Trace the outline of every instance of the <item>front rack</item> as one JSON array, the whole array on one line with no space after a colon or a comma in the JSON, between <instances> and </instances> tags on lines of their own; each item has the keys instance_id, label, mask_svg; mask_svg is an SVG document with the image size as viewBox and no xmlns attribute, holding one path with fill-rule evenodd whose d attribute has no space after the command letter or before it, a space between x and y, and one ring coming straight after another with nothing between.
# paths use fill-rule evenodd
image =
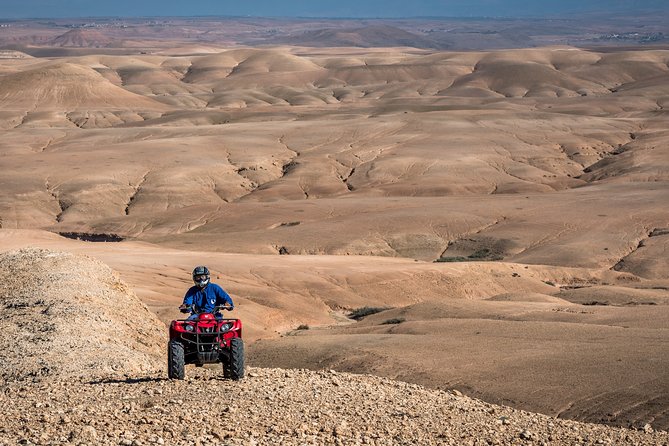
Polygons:
<instances>
[{"instance_id":1,"label":"front rack","mask_svg":"<svg viewBox=\"0 0 669 446\"><path fill-rule=\"evenodd\" d=\"M190 319L182 319L174 321L186 324L190 324L194 327L194 331L178 331L178 338L183 342L186 347L186 355L192 359L187 362L206 363L217 362L222 352L221 343L224 342L222 337L225 333L229 333L232 327L238 319L225 318L205 321L201 321ZM220 324L229 324L229 328L224 330L219 330ZM203 322L211 327L202 327L197 325L201 322Z\"/></svg>"}]
</instances>

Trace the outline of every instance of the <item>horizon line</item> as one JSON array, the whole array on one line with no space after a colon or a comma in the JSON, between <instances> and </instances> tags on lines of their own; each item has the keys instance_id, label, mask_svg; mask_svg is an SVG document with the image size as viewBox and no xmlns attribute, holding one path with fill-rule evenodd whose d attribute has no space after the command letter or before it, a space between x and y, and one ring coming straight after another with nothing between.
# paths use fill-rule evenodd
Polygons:
<instances>
[{"instance_id":1,"label":"horizon line","mask_svg":"<svg viewBox=\"0 0 669 446\"><path fill-rule=\"evenodd\" d=\"M612 11L604 10L586 10L538 15L442 15L428 16L424 15L416 16L306 16L295 15L287 16L263 15L247 15L205 14L183 15L94 15L78 16L10 17L0 17L0 22L7 22L25 20L72 20L95 19L139 19L162 18L214 18L237 19L306 20L425 20L430 19L434 20L473 19L485 20L532 19L575 19L571 16L575 13L588 15L595 14L604 14L608 16L635 13L641 14L656 13L668 14L669 10L664 9L648 8L635 11L625 10Z\"/></svg>"}]
</instances>

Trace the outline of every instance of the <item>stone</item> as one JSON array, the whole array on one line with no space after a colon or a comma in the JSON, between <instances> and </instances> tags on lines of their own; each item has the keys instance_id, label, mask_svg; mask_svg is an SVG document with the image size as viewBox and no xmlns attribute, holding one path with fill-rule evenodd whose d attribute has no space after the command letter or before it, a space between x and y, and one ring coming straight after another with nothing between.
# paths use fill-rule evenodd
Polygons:
<instances>
[{"instance_id":1,"label":"stone","mask_svg":"<svg viewBox=\"0 0 669 446\"><path fill-rule=\"evenodd\" d=\"M527 430L524 430L520 432L519 437L524 440L532 440L533 438L533 433Z\"/></svg>"}]
</instances>

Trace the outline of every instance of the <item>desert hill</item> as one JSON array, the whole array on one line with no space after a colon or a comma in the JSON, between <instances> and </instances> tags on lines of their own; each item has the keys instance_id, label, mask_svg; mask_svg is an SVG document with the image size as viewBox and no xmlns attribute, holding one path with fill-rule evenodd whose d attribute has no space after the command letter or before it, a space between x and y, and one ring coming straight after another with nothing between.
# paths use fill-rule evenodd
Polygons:
<instances>
[{"instance_id":1,"label":"desert hill","mask_svg":"<svg viewBox=\"0 0 669 446\"><path fill-rule=\"evenodd\" d=\"M390 25L378 24L368 25L368 26L352 28L336 28L307 31L301 34L275 39L279 43L299 46L316 47L403 47L428 48L446 48L438 45L435 41Z\"/></svg>"},{"instance_id":2,"label":"desert hill","mask_svg":"<svg viewBox=\"0 0 669 446\"><path fill-rule=\"evenodd\" d=\"M53 46L64 47L94 47L96 48L109 46L114 41L98 30L88 29L73 29L53 39L49 44Z\"/></svg>"},{"instance_id":3,"label":"desert hill","mask_svg":"<svg viewBox=\"0 0 669 446\"><path fill-rule=\"evenodd\" d=\"M5 20L0 38L0 46L14 45L40 57L98 53L113 54L132 54L155 51L171 51L175 48L189 49L227 48L240 45L260 47L288 43L299 46L328 47L352 46L359 47L386 47L410 45L419 48L450 48L461 51L539 47L555 45L576 45L582 48L596 48L602 51L619 51L624 48L644 49L655 48L667 48L669 29L667 25L667 11L658 2L652 10L603 9L590 13L556 15L546 18L532 16L522 17L417 17L398 19L218 17L97 17L86 22L65 18L53 18L48 21L34 19L22 20Z\"/></svg>"},{"instance_id":4,"label":"desert hill","mask_svg":"<svg viewBox=\"0 0 669 446\"><path fill-rule=\"evenodd\" d=\"M23 71L2 76L0 86L0 100L5 108L13 109L18 108L30 111L55 109L69 111L81 108L107 109L111 108L160 110L165 107L150 99L132 93L112 84L102 76L89 67L67 63L43 63L28 66Z\"/></svg>"},{"instance_id":5,"label":"desert hill","mask_svg":"<svg viewBox=\"0 0 669 446\"><path fill-rule=\"evenodd\" d=\"M9 129L2 146L23 152L2 162L8 183L2 205L4 227L37 227L66 232L108 232L181 246L198 238L216 249L237 252L277 253L280 247L293 254L346 254L400 255L427 260L466 257L484 249L515 261L591 266L616 265L653 232L669 225L658 205L666 202L661 184L667 181L666 150L662 104L666 93L667 51L606 53L558 48L469 53L410 53L388 50L349 50L327 54L278 48L228 50L215 55L169 56L88 56L36 67L30 64L15 66L5 76L3 127ZM629 227L625 215L601 209L585 218L573 218L565 209L592 209L592 199L607 195L640 218ZM520 236L527 218L535 219L537 208L544 221L534 227L549 234ZM36 176L32 170L35 163L55 167ZM584 241L597 244L593 252L572 247ZM274 210L266 213L267 203L279 203ZM383 215L383 227L375 231L379 217ZM361 203L372 212L358 213Z\"/></svg>"},{"instance_id":6,"label":"desert hill","mask_svg":"<svg viewBox=\"0 0 669 446\"><path fill-rule=\"evenodd\" d=\"M237 382L223 381L217 368L189 369L186 381L167 381L164 372L155 370L161 346L160 324L105 264L84 256L40 249L25 249L0 255L2 315L3 389L0 399L6 413L0 422L1 439L12 444L47 444L55 439L82 444L172 444L223 443L322 444L362 442L369 444L450 444L481 441L502 444L531 441L565 445L581 441L622 444L659 445L667 442L667 432L654 432L650 425L639 431L573 422L481 402L454 391L435 390L369 375L353 375L339 372L251 368L245 380ZM207 400L207 409L190 403Z\"/></svg>"},{"instance_id":7,"label":"desert hill","mask_svg":"<svg viewBox=\"0 0 669 446\"><path fill-rule=\"evenodd\" d=\"M69 253L34 248L7 252L0 255L0 348L3 366L0 376L3 384L19 381L39 381L53 377L60 379L81 378L88 379L113 376L122 376L127 373L143 373L161 370L164 327L118 276L104 264L84 256L76 256Z\"/></svg>"}]
</instances>

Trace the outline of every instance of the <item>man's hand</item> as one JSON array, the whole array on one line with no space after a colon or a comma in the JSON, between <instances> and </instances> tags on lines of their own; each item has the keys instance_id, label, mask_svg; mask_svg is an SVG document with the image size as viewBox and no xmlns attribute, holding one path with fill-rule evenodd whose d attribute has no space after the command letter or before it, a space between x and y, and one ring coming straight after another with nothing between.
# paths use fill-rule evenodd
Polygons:
<instances>
[{"instance_id":1,"label":"man's hand","mask_svg":"<svg viewBox=\"0 0 669 446\"><path fill-rule=\"evenodd\" d=\"M186 304L182 304L179 308L180 312L185 313L191 312L190 311L190 307L185 305Z\"/></svg>"}]
</instances>

